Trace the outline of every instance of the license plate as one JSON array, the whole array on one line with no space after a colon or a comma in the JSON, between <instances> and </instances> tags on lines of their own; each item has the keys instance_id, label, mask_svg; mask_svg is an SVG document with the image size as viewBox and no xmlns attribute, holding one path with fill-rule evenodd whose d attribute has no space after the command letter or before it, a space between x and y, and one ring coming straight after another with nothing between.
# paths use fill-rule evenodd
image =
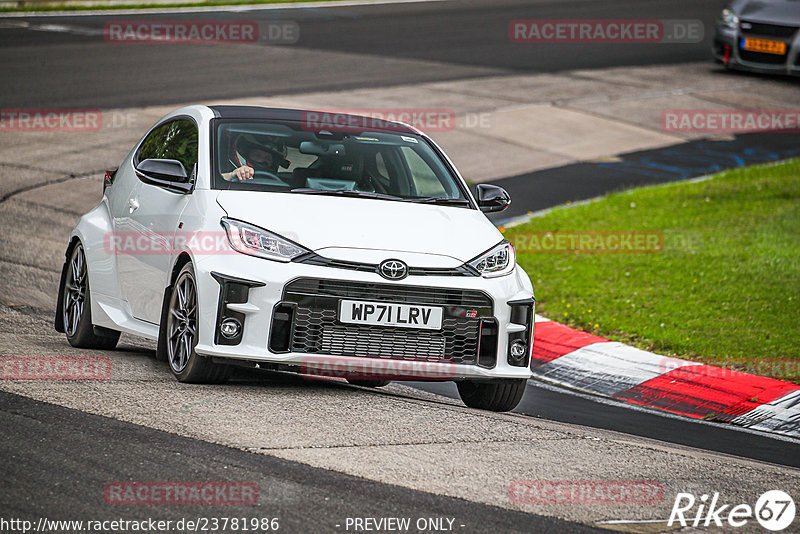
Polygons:
<instances>
[{"instance_id":1,"label":"license plate","mask_svg":"<svg viewBox=\"0 0 800 534\"><path fill-rule=\"evenodd\" d=\"M741 38L741 48L744 50L779 55L784 55L786 51L786 42L769 40L764 39L746 38Z\"/></svg>"},{"instance_id":2,"label":"license plate","mask_svg":"<svg viewBox=\"0 0 800 534\"><path fill-rule=\"evenodd\" d=\"M434 330L441 329L443 314L443 309L439 307L391 303L342 300L339 306L339 321L343 323L385 326L419 329Z\"/></svg>"}]
</instances>

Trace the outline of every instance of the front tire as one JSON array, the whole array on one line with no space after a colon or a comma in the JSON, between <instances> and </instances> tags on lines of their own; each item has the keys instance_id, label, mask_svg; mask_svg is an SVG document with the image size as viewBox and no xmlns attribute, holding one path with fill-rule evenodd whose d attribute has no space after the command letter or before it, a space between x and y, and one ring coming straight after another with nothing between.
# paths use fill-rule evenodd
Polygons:
<instances>
[{"instance_id":1,"label":"front tire","mask_svg":"<svg viewBox=\"0 0 800 534\"><path fill-rule=\"evenodd\" d=\"M523 379L498 379L484 382L466 380L457 382L458 391L462 400L468 407L499 412L510 411L518 405L524 393L527 381Z\"/></svg>"},{"instance_id":2,"label":"front tire","mask_svg":"<svg viewBox=\"0 0 800 534\"><path fill-rule=\"evenodd\" d=\"M120 336L120 332L107 329L100 329L105 335L96 335L91 316L91 298L87 265L83 246L79 241L74 247L69 259L59 301L61 305L61 309L64 331L69 342L74 347L91 349L110 350L116 347Z\"/></svg>"},{"instance_id":3,"label":"front tire","mask_svg":"<svg viewBox=\"0 0 800 534\"><path fill-rule=\"evenodd\" d=\"M162 322L161 328L165 329L166 335L165 343L167 360L171 370L178 381L188 383L220 384L226 382L231 374L231 366L216 364L210 358L199 355L194 351L198 338L198 302L196 278L192 264L188 262L179 273L168 301L166 320Z\"/></svg>"}]
</instances>

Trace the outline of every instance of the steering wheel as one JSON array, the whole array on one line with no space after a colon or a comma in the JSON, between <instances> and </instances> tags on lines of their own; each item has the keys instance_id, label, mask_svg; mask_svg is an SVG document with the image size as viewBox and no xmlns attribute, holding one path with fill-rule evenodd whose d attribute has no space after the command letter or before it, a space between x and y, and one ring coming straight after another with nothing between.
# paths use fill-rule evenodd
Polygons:
<instances>
[{"instance_id":1,"label":"steering wheel","mask_svg":"<svg viewBox=\"0 0 800 534\"><path fill-rule=\"evenodd\" d=\"M378 180L373 177L371 173L365 172L362 178L359 182L359 187L371 187L373 191L378 193L387 194L388 192L386 188Z\"/></svg>"}]
</instances>

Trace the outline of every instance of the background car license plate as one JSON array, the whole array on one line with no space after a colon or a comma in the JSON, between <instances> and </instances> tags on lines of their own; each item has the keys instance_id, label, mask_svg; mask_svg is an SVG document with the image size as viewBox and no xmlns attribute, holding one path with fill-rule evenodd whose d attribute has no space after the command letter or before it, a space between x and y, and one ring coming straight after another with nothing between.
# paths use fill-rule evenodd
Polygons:
<instances>
[{"instance_id":1,"label":"background car license plate","mask_svg":"<svg viewBox=\"0 0 800 534\"><path fill-rule=\"evenodd\" d=\"M746 38L742 38L741 48L744 50L771 54L782 55L786 53L786 44L781 41L777 41L762 39Z\"/></svg>"},{"instance_id":2,"label":"background car license plate","mask_svg":"<svg viewBox=\"0 0 800 534\"><path fill-rule=\"evenodd\" d=\"M341 300L339 310L339 320L344 323L374 325L433 330L441 329L443 309L438 307L380 302L373 302Z\"/></svg>"}]
</instances>

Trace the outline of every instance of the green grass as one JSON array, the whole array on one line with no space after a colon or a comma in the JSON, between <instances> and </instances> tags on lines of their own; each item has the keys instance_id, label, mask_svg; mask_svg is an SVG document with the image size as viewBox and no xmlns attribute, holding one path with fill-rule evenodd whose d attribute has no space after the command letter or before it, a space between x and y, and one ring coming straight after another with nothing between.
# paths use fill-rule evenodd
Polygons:
<instances>
[{"instance_id":1,"label":"green grass","mask_svg":"<svg viewBox=\"0 0 800 534\"><path fill-rule=\"evenodd\" d=\"M75 11L114 10L171 8L196 7L231 6L312 2L333 1L330 0L213 0L208 1L163 3L149 3L145 2L134 4L111 4L89 5L79 5L66 3L58 4L30 4L18 7L0 7L0 13L23 12Z\"/></svg>"},{"instance_id":2,"label":"green grass","mask_svg":"<svg viewBox=\"0 0 800 534\"><path fill-rule=\"evenodd\" d=\"M518 261L530 275L536 289L537 312L568 325L651 351L800 383L800 172L800 158L788 162L731 170L703 182L670 184L614 194L589 204L560 208L504 232L509 240L519 243L528 231L637 230L662 232L664 245L659 253L535 253L519 250Z\"/></svg>"}]
</instances>

